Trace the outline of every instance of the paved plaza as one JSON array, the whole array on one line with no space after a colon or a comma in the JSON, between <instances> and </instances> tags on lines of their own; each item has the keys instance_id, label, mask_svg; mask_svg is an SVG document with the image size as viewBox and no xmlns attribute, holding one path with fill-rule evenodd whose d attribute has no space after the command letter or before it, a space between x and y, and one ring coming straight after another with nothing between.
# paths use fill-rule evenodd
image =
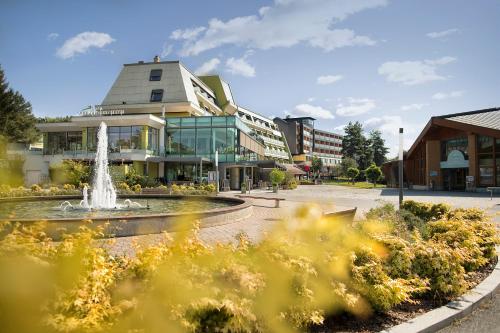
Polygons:
<instances>
[{"instance_id":1,"label":"paved plaza","mask_svg":"<svg viewBox=\"0 0 500 333\"><path fill-rule=\"evenodd\" d=\"M358 211L356 218L361 218L369 209L377 206L384 202L398 203L399 194L397 189L360 189L331 185L304 185L295 190L289 191L283 190L276 194L269 191L253 190L251 195L271 198L276 197L285 198L278 208L274 208L274 201L250 199L253 204L253 216L230 224L201 229L199 233L201 239L208 244L213 244L217 242L234 242L237 234L244 231L252 241L257 241L280 220L289 218L299 206L309 203L314 203L318 205L325 211L337 211L357 207ZM404 198L418 201L435 203L444 202L456 207L477 207L488 211L500 226L500 197L491 200L487 193L443 192L416 191L406 190ZM443 331L444 332L499 332L500 322L499 310L500 306L500 297L497 293L496 297L471 315ZM135 252L133 244L144 246L156 244L164 240L164 235L157 234L120 238L113 240L113 245L108 247L112 253L133 256ZM236 196L238 192L221 193L221 196Z\"/></svg>"},{"instance_id":2,"label":"paved plaza","mask_svg":"<svg viewBox=\"0 0 500 333\"><path fill-rule=\"evenodd\" d=\"M277 194L270 191L253 190L251 195L269 198L277 197L286 199L280 203L280 208L274 208L274 200L247 199L253 203L253 216L229 224L201 229L199 234L201 239L210 245L216 242L233 242L237 234L243 232L247 234L252 241L258 241L266 232L270 230L277 221L289 218L298 207L309 203L313 203L320 206L323 211L330 212L358 207L356 218L362 218L365 212L383 202L391 202L397 205L398 199L398 189L359 189L341 186L329 185L303 185L294 190L282 190ZM500 198L490 199L486 193L443 192L413 191L407 190L404 198L425 202L446 202L455 207L477 207L487 210L491 210L500 202ZM155 234L138 236L118 238L110 248L114 254L134 255L134 250L132 244L139 244L143 246L151 245L163 241L164 235ZM236 196L239 192L232 191L219 194L223 196Z\"/></svg>"}]
</instances>

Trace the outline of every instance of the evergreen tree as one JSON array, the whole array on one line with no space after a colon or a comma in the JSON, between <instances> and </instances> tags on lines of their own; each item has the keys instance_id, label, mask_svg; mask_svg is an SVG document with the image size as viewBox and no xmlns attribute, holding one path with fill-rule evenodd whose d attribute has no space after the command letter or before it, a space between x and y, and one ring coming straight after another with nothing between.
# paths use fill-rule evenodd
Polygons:
<instances>
[{"instance_id":1,"label":"evergreen tree","mask_svg":"<svg viewBox=\"0 0 500 333\"><path fill-rule=\"evenodd\" d=\"M349 124L345 126L344 130L345 134L342 141L342 153L343 157L348 157L352 158L358 162L358 155L360 150L363 143L363 131L361 123L357 121L355 123L349 122Z\"/></svg>"},{"instance_id":2,"label":"evergreen tree","mask_svg":"<svg viewBox=\"0 0 500 333\"><path fill-rule=\"evenodd\" d=\"M10 88L5 78L2 68L0 66L0 135L6 140L10 142L30 143L35 141L39 136L38 130L35 128L36 119L32 113L32 108L30 103L26 101L20 93Z\"/></svg>"},{"instance_id":3,"label":"evergreen tree","mask_svg":"<svg viewBox=\"0 0 500 333\"><path fill-rule=\"evenodd\" d=\"M385 141L381 136L381 132L378 130L372 130L370 133L369 138L371 142L371 146L373 154L373 162L378 166L382 165L386 160L386 156L389 150L388 149L385 145Z\"/></svg>"},{"instance_id":4,"label":"evergreen tree","mask_svg":"<svg viewBox=\"0 0 500 333\"><path fill-rule=\"evenodd\" d=\"M373 153L371 145L371 141L364 136L363 132L363 128L361 124L357 121L353 123L351 122L344 128L345 134L342 143L342 150L343 158L351 158L355 160L358 167L362 170L366 169L373 161Z\"/></svg>"}]
</instances>

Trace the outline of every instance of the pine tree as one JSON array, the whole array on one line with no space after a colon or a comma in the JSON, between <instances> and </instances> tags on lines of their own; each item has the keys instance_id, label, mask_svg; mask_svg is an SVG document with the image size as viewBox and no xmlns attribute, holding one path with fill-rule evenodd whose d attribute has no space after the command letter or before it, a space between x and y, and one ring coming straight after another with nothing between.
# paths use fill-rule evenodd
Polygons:
<instances>
[{"instance_id":1,"label":"pine tree","mask_svg":"<svg viewBox=\"0 0 500 333\"><path fill-rule=\"evenodd\" d=\"M371 142L371 146L373 153L373 162L378 166L382 165L386 160L386 156L388 152L388 148L385 145L385 140L382 138L381 133L379 130L372 130L369 135L370 140Z\"/></svg>"},{"instance_id":2,"label":"pine tree","mask_svg":"<svg viewBox=\"0 0 500 333\"><path fill-rule=\"evenodd\" d=\"M5 78L2 68L0 66L0 135L6 140L10 142L30 143L35 141L40 136L35 126L36 122L36 118L32 113L32 108L30 103L26 101L20 93L10 88Z\"/></svg>"},{"instance_id":3,"label":"pine tree","mask_svg":"<svg viewBox=\"0 0 500 333\"><path fill-rule=\"evenodd\" d=\"M357 121L353 123L351 122L344 128L345 134L342 143L342 150L343 158L351 158L355 160L358 167L362 170L366 169L373 161L373 153L370 140L365 137L363 133L363 128L361 124Z\"/></svg>"}]
</instances>

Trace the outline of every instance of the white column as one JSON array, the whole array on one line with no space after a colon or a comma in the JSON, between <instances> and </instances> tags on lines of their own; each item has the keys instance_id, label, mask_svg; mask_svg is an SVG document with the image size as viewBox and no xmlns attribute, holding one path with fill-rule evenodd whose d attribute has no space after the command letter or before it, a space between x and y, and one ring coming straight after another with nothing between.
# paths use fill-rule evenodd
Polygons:
<instances>
[{"instance_id":1,"label":"white column","mask_svg":"<svg viewBox=\"0 0 500 333\"><path fill-rule=\"evenodd\" d=\"M159 150L160 150L159 154L160 156L164 156L165 154L165 127L163 126L161 126L159 136Z\"/></svg>"},{"instance_id":2,"label":"white column","mask_svg":"<svg viewBox=\"0 0 500 333\"><path fill-rule=\"evenodd\" d=\"M159 162L158 171L158 177L164 177L164 162Z\"/></svg>"}]
</instances>

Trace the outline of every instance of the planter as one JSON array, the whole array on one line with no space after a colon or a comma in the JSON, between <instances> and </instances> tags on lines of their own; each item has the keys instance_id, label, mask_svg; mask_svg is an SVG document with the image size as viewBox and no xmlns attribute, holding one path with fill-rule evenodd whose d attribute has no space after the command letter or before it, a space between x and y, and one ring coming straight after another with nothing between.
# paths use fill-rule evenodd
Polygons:
<instances>
[{"instance_id":1,"label":"planter","mask_svg":"<svg viewBox=\"0 0 500 333\"><path fill-rule=\"evenodd\" d=\"M273 193L278 193L278 191L279 187L277 185L273 185Z\"/></svg>"}]
</instances>

